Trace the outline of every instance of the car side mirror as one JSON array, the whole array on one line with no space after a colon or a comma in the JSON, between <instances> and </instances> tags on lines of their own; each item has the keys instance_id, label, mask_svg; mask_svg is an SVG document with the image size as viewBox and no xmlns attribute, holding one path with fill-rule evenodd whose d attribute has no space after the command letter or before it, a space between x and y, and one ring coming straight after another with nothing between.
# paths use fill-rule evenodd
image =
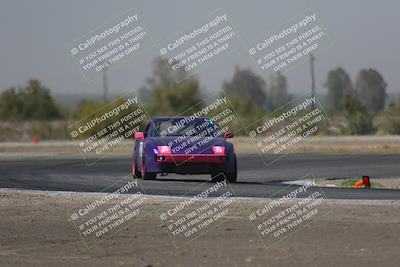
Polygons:
<instances>
[{"instance_id":1,"label":"car side mirror","mask_svg":"<svg viewBox=\"0 0 400 267\"><path fill-rule=\"evenodd\" d=\"M144 140L144 136L143 132L137 132L134 134L134 138L137 139L139 139L143 141Z\"/></svg>"},{"instance_id":2,"label":"car side mirror","mask_svg":"<svg viewBox=\"0 0 400 267\"><path fill-rule=\"evenodd\" d=\"M234 136L235 135L231 132L225 132L224 135L224 139L233 138Z\"/></svg>"}]
</instances>

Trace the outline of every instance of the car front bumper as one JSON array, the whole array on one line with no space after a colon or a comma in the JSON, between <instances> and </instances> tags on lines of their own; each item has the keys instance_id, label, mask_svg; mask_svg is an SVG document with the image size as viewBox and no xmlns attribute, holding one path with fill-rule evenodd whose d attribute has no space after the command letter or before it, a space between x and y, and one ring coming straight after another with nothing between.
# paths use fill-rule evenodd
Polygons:
<instances>
[{"instance_id":1,"label":"car front bumper","mask_svg":"<svg viewBox=\"0 0 400 267\"><path fill-rule=\"evenodd\" d=\"M178 164L188 163L211 164L221 164L225 163L227 159L227 155L225 154L217 154L219 155L213 154L158 154L154 157L156 157L156 162L162 164L169 164L173 163Z\"/></svg>"}]
</instances>

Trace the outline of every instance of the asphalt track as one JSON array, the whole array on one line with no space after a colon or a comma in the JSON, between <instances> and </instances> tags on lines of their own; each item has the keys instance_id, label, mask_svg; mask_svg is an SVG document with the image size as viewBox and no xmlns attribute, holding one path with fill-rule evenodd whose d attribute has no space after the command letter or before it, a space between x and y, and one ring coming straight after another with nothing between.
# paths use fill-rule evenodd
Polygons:
<instances>
[{"instance_id":1,"label":"asphalt track","mask_svg":"<svg viewBox=\"0 0 400 267\"><path fill-rule=\"evenodd\" d=\"M258 155L238 155L238 183L231 185L236 196L245 197L279 197L293 190L293 186L284 185L280 182L287 180L297 180L311 173L317 178L346 178L364 175L369 175L373 180L385 177L400 177L400 154L340 154L309 153L305 154L292 154L280 159L270 166L265 166ZM44 156L42 157L25 157L21 159L0 159L0 188L11 188L36 190L91 192L98 192L102 191L111 192L118 188L118 184L109 186L130 174L131 164L131 156L115 156L106 158L88 167L80 157L62 156L52 157ZM157 181L145 181L141 180L141 184L147 194L173 196L193 195L199 193L193 188L211 179L206 175L169 175L167 176L158 176ZM400 190L377 189L363 190L328 188L324 188L323 191L328 199L400 199Z\"/></svg>"}]
</instances>

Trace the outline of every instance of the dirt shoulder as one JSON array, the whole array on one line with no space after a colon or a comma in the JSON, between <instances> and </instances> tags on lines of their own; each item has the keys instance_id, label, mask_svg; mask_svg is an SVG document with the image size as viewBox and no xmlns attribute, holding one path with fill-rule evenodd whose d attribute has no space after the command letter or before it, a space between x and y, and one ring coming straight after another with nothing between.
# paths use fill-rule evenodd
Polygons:
<instances>
[{"instance_id":1,"label":"dirt shoulder","mask_svg":"<svg viewBox=\"0 0 400 267\"><path fill-rule=\"evenodd\" d=\"M322 136L318 137L309 137L300 144L296 146L292 152L309 152L356 153L374 152L385 153L395 153L400 152L400 136ZM241 153L256 153L254 142L260 141L261 139L245 137L237 137L232 140L235 146L235 149Z\"/></svg>"},{"instance_id":2,"label":"dirt shoulder","mask_svg":"<svg viewBox=\"0 0 400 267\"><path fill-rule=\"evenodd\" d=\"M227 221L180 249L175 248L164 228L160 226L160 219L154 207L164 209L175 206L181 199L151 197L145 209L149 210L149 215L91 249L85 247L71 221L68 220L67 212L73 205L90 203L102 197L97 194L51 193L2 190L0 194L0 230L1 234L0 247L1 266L165 266L386 266L398 266L400 256L398 252L400 236L400 203L393 201L328 201L320 207L322 212L329 211L326 215L315 221L276 245L268 249L263 246L253 228L249 225L245 209L255 205L257 200L241 200L237 215L229 217Z\"/></svg>"}]
</instances>

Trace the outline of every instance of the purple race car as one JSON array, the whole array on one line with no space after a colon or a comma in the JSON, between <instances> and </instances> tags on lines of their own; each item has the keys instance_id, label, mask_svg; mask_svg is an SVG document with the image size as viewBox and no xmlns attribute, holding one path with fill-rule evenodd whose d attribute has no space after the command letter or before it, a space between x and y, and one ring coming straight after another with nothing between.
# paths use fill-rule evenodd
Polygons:
<instances>
[{"instance_id":1,"label":"purple race car","mask_svg":"<svg viewBox=\"0 0 400 267\"><path fill-rule=\"evenodd\" d=\"M236 182L237 178L237 164L233 144L225 140L233 137L233 132L222 132L212 120L207 118L185 117L158 117L150 120L146 126L144 132L139 132L135 133L135 139L132 166L133 177L146 179L156 179L157 173L165 175L169 173L186 174L211 174L211 177L215 177L222 172L228 181L232 183ZM221 174L217 177L224 177Z\"/></svg>"}]
</instances>

